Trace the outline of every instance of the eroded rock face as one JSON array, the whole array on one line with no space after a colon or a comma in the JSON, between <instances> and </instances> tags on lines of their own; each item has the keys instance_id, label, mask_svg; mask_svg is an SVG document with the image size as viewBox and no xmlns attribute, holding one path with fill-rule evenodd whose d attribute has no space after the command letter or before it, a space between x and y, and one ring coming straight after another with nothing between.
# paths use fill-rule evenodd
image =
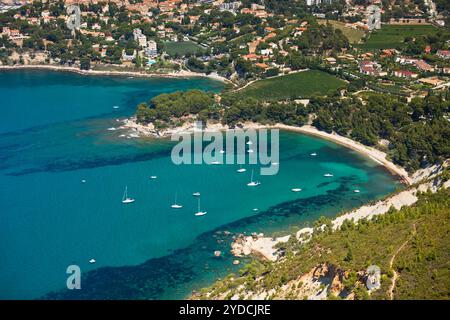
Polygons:
<instances>
[{"instance_id":1,"label":"eroded rock face","mask_svg":"<svg viewBox=\"0 0 450 320\"><path fill-rule=\"evenodd\" d=\"M238 236L231 246L231 253L237 257L246 256L252 254L260 257L269 261L276 261L278 257L278 251L275 247L278 243L287 242L290 237L289 235L284 237L276 238L264 237L264 234L253 234L250 236L244 236L242 235Z\"/></svg>"},{"instance_id":2,"label":"eroded rock face","mask_svg":"<svg viewBox=\"0 0 450 320\"><path fill-rule=\"evenodd\" d=\"M337 268L333 265L324 263L316 266L308 272L289 282L279 289L273 299L297 299L324 300L330 298L330 296L338 296L344 299L353 299L352 293L347 291L343 283L346 276L348 276L348 272Z\"/></svg>"}]
</instances>

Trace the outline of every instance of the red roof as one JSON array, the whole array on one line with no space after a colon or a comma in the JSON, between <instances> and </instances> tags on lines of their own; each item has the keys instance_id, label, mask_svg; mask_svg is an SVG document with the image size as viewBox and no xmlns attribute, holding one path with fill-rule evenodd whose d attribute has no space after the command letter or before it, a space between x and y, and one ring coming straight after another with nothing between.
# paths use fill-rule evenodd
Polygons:
<instances>
[{"instance_id":1,"label":"red roof","mask_svg":"<svg viewBox=\"0 0 450 320\"><path fill-rule=\"evenodd\" d=\"M410 77L417 74L408 70L396 70L398 71L394 71L398 74L400 74L407 77Z\"/></svg>"},{"instance_id":2,"label":"red roof","mask_svg":"<svg viewBox=\"0 0 450 320\"><path fill-rule=\"evenodd\" d=\"M447 56L445 57L450 57L450 50L438 50L437 53L438 55Z\"/></svg>"}]
</instances>

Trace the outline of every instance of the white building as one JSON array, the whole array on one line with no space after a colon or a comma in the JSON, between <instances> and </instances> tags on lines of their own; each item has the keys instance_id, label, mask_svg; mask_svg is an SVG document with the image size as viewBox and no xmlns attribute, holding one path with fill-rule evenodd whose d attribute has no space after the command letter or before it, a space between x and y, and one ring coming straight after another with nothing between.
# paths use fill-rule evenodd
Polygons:
<instances>
[{"instance_id":1,"label":"white building","mask_svg":"<svg viewBox=\"0 0 450 320\"><path fill-rule=\"evenodd\" d=\"M153 57L157 56L157 43L154 41L153 40L149 40L147 43L147 47L145 49L145 54L149 57Z\"/></svg>"},{"instance_id":2,"label":"white building","mask_svg":"<svg viewBox=\"0 0 450 320\"><path fill-rule=\"evenodd\" d=\"M378 6L374 5L372 5L367 8L367 23L370 31L376 29L378 30L381 29L381 10Z\"/></svg>"},{"instance_id":3,"label":"white building","mask_svg":"<svg viewBox=\"0 0 450 320\"><path fill-rule=\"evenodd\" d=\"M332 0L305 0L307 5L308 6L312 6L322 4L330 4L334 1Z\"/></svg>"},{"instance_id":4,"label":"white building","mask_svg":"<svg viewBox=\"0 0 450 320\"><path fill-rule=\"evenodd\" d=\"M232 2L224 3L220 4L219 9L222 11L228 11L235 12L242 4L242 2L240 1L236 1Z\"/></svg>"},{"instance_id":5,"label":"white building","mask_svg":"<svg viewBox=\"0 0 450 320\"><path fill-rule=\"evenodd\" d=\"M266 48L268 49L263 49L259 52L261 52L261 55L266 56L272 55L273 54L273 50L270 48Z\"/></svg>"},{"instance_id":6,"label":"white building","mask_svg":"<svg viewBox=\"0 0 450 320\"><path fill-rule=\"evenodd\" d=\"M136 50L134 50L132 55L128 55L124 49L122 52L122 60L125 61L132 61L136 56Z\"/></svg>"},{"instance_id":7,"label":"white building","mask_svg":"<svg viewBox=\"0 0 450 320\"><path fill-rule=\"evenodd\" d=\"M133 31L134 40L138 43L138 45L142 47L146 47L147 45L147 40L145 35L143 34L141 29L135 28Z\"/></svg>"}]
</instances>

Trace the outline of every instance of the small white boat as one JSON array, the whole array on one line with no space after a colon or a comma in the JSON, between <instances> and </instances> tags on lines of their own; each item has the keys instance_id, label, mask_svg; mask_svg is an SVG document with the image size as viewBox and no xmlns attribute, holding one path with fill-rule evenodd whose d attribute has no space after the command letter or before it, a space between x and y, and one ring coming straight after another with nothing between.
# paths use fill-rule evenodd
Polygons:
<instances>
[{"instance_id":1,"label":"small white boat","mask_svg":"<svg viewBox=\"0 0 450 320\"><path fill-rule=\"evenodd\" d=\"M359 189L355 189L354 192L355 193L360 193L360 190Z\"/></svg>"},{"instance_id":2,"label":"small white boat","mask_svg":"<svg viewBox=\"0 0 450 320\"><path fill-rule=\"evenodd\" d=\"M202 216L207 214L207 212L199 212L195 213L195 216Z\"/></svg>"},{"instance_id":3,"label":"small white boat","mask_svg":"<svg viewBox=\"0 0 450 320\"><path fill-rule=\"evenodd\" d=\"M114 108L112 109L118 109L120 107L116 105L112 107Z\"/></svg>"},{"instance_id":4,"label":"small white boat","mask_svg":"<svg viewBox=\"0 0 450 320\"><path fill-rule=\"evenodd\" d=\"M252 145L253 144L251 140L246 143L248 145Z\"/></svg>"},{"instance_id":5,"label":"small white boat","mask_svg":"<svg viewBox=\"0 0 450 320\"><path fill-rule=\"evenodd\" d=\"M291 191L294 192L299 192L303 190L300 188L292 188Z\"/></svg>"},{"instance_id":6,"label":"small white boat","mask_svg":"<svg viewBox=\"0 0 450 320\"><path fill-rule=\"evenodd\" d=\"M255 151L252 149L247 150L248 153L253 153Z\"/></svg>"},{"instance_id":7,"label":"small white boat","mask_svg":"<svg viewBox=\"0 0 450 320\"><path fill-rule=\"evenodd\" d=\"M157 179L157 176L153 175L154 176L150 176L150 179Z\"/></svg>"},{"instance_id":8,"label":"small white boat","mask_svg":"<svg viewBox=\"0 0 450 320\"><path fill-rule=\"evenodd\" d=\"M91 259L90 258L89 263L92 264L96 263L96 260L95 259Z\"/></svg>"},{"instance_id":9,"label":"small white boat","mask_svg":"<svg viewBox=\"0 0 450 320\"><path fill-rule=\"evenodd\" d=\"M253 181L253 174L254 172L252 168L251 180L247 185L247 186L252 187L260 185L261 183L257 181Z\"/></svg>"},{"instance_id":10,"label":"small white boat","mask_svg":"<svg viewBox=\"0 0 450 320\"><path fill-rule=\"evenodd\" d=\"M198 198L198 212L194 214L196 215L194 216L202 216L207 214L207 212L206 211L202 212L204 211L201 211L200 206L200 198Z\"/></svg>"},{"instance_id":11,"label":"small white boat","mask_svg":"<svg viewBox=\"0 0 450 320\"><path fill-rule=\"evenodd\" d=\"M325 176L323 177L333 177L333 174L327 173L323 175Z\"/></svg>"},{"instance_id":12,"label":"small white boat","mask_svg":"<svg viewBox=\"0 0 450 320\"><path fill-rule=\"evenodd\" d=\"M178 204L177 201L177 192L175 195L175 200L174 204L171 205L171 208L176 209L180 209L184 206Z\"/></svg>"},{"instance_id":13,"label":"small white boat","mask_svg":"<svg viewBox=\"0 0 450 320\"><path fill-rule=\"evenodd\" d=\"M127 204L132 203L136 200L135 199L128 197L127 191L127 187L126 186L122 200L122 203Z\"/></svg>"},{"instance_id":14,"label":"small white boat","mask_svg":"<svg viewBox=\"0 0 450 320\"><path fill-rule=\"evenodd\" d=\"M195 192L191 195L198 197L201 195L200 192Z\"/></svg>"},{"instance_id":15,"label":"small white boat","mask_svg":"<svg viewBox=\"0 0 450 320\"><path fill-rule=\"evenodd\" d=\"M317 153L313 152L315 153L311 153L310 156L317 156Z\"/></svg>"},{"instance_id":16,"label":"small white boat","mask_svg":"<svg viewBox=\"0 0 450 320\"><path fill-rule=\"evenodd\" d=\"M280 164L277 162L273 162L272 164L273 166L277 166Z\"/></svg>"},{"instance_id":17,"label":"small white boat","mask_svg":"<svg viewBox=\"0 0 450 320\"><path fill-rule=\"evenodd\" d=\"M111 127L106 130L110 131L114 131L118 129L114 127L113 127Z\"/></svg>"},{"instance_id":18,"label":"small white boat","mask_svg":"<svg viewBox=\"0 0 450 320\"><path fill-rule=\"evenodd\" d=\"M236 171L239 173L247 172L246 171L246 169L241 167Z\"/></svg>"},{"instance_id":19,"label":"small white boat","mask_svg":"<svg viewBox=\"0 0 450 320\"><path fill-rule=\"evenodd\" d=\"M218 151L222 154L224 154L226 152L223 150Z\"/></svg>"},{"instance_id":20,"label":"small white boat","mask_svg":"<svg viewBox=\"0 0 450 320\"><path fill-rule=\"evenodd\" d=\"M86 183L86 180L84 179L81 180L82 183Z\"/></svg>"},{"instance_id":21,"label":"small white boat","mask_svg":"<svg viewBox=\"0 0 450 320\"><path fill-rule=\"evenodd\" d=\"M255 212L259 211L259 209L257 208L253 208L254 213Z\"/></svg>"},{"instance_id":22,"label":"small white boat","mask_svg":"<svg viewBox=\"0 0 450 320\"><path fill-rule=\"evenodd\" d=\"M212 161L211 164L216 165L220 164L220 161Z\"/></svg>"}]
</instances>

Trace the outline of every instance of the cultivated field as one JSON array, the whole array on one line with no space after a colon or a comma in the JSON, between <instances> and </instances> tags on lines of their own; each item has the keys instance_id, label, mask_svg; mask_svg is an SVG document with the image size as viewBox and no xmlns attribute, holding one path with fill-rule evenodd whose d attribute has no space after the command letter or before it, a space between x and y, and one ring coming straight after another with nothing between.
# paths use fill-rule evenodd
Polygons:
<instances>
[{"instance_id":1,"label":"cultivated field","mask_svg":"<svg viewBox=\"0 0 450 320\"><path fill-rule=\"evenodd\" d=\"M381 30L373 32L368 39L364 44L358 45L360 48L369 50L376 49L397 48L401 46L405 38L410 37L415 37L430 34L436 33L439 29L431 25L383 25Z\"/></svg>"},{"instance_id":2,"label":"cultivated field","mask_svg":"<svg viewBox=\"0 0 450 320\"><path fill-rule=\"evenodd\" d=\"M256 81L238 93L242 95L254 97L258 99L270 100L271 99L284 99L309 97L316 94L321 95L345 87L346 83L342 80L336 77L321 71L313 70L302 72Z\"/></svg>"},{"instance_id":3,"label":"cultivated field","mask_svg":"<svg viewBox=\"0 0 450 320\"><path fill-rule=\"evenodd\" d=\"M180 41L178 42L165 42L164 45L164 49L169 55L173 55L177 54L181 56L188 54L194 54L197 52L205 50L202 48L197 44L191 41Z\"/></svg>"}]
</instances>

